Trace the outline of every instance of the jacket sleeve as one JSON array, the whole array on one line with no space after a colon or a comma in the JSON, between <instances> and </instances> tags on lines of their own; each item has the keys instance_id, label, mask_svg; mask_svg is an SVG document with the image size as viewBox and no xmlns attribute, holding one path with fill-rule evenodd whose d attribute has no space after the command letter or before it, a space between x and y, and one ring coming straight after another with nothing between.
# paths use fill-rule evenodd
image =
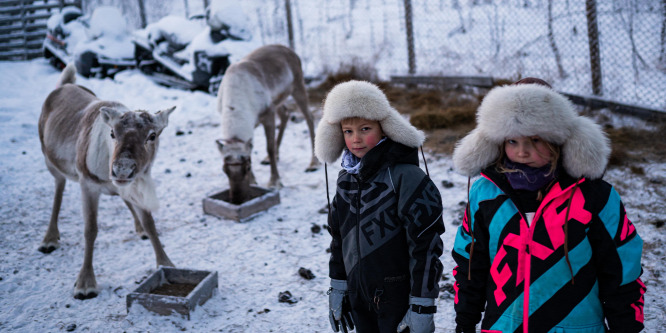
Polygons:
<instances>
[{"instance_id":1,"label":"jacket sleeve","mask_svg":"<svg viewBox=\"0 0 666 333\"><path fill-rule=\"evenodd\" d=\"M482 214L478 214L478 204L473 186L470 195L470 201L463 217L462 225L458 228L452 253L453 258L457 265L452 272L456 281L454 285L455 294L454 303L454 308L456 312L456 322L458 327L465 328L474 327L481 319L481 315L485 308L486 300L486 285L490 269L490 264L487 233L481 227Z\"/></svg>"},{"instance_id":2,"label":"jacket sleeve","mask_svg":"<svg viewBox=\"0 0 666 333\"><path fill-rule=\"evenodd\" d=\"M330 245L331 253L329 263L329 277L338 280L347 280L347 278L343 260L342 245L342 239L340 231L340 222L337 216L337 201L338 197L337 193L333 200L328 217L328 230L332 237Z\"/></svg>"},{"instance_id":3,"label":"jacket sleeve","mask_svg":"<svg viewBox=\"0 0 666 333\"><path fill-rule=\"evenodd\" d=\"M593 223L588 234L594 253L594 258L599 284L599 291L604 313L611 332L640 332L643 328L643 315L644 295L646 288L640 279L642 273L641 262L643 242L632 223L628 218L618 193L611 187L606 204L599 214L599 223Z\"/></svg>"},{"instance_id":4,"label":"jacket sleeve","mask_svg":"<svg viewBox=\"0 0 666 333\"><path fill-rule=\"evenodd\" d=\"M410 260L411 290L411 296L427 298L437 298L439 291L439 282L443 268L439 258L443 252L443 243L440 236L445 230L442 217L442 202L440 193L436 186L422 170L415 167L419 171L402 174L397 180L399 184L397 188L398 194L398 205L399 213L406 229Z\"/></svg>"}]
</instances>

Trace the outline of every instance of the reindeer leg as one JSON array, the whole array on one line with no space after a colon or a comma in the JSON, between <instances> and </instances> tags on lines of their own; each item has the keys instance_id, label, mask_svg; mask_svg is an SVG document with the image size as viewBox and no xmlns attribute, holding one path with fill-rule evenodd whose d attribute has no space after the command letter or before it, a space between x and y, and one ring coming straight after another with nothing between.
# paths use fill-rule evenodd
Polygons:
<instances>
[{"instance_id":1,"label":"reindeer leg","mask_svg":"<svg viewBox=\"0 0 666 333\"><path fill-rule=\"evenodd\" d=\"M142 240L146 240L149 239L148 235L147 235L142 226L139 218L134 208L131 204L131 203L125 200L124 201L125 203L129 209L133 217L134 221L135 228L135 232L139 235Z\"/></svg>"},{"instance_id":2,"label":"reindeer leg","mask_svg":"<svg viewBox=\"0 0 666 333\"><path fill-rule=\"evenodd\" d=\"M256 179L252 170L251 153L251 149L248 155L248 164L250 169L249 172L248 179L248 183L251 184L256 185L257 183Z\"/></svg>"},{"instance_id":3,"label":"reindeer leg","mask_svg":"<svg viewBox=\"0 0 666 333\"><path fill-rule=\"evenodd\" d=\"M276 146L276 152L277 160L279 160L279 148L281 144L283 137L284 132L289 119L290 111L290 109L283 105L282 105L276 110L278 111L278 115L280 119L280 125L278 129L278 134Z\"/></svg>"},{"instance_id":4,"label":"reindeer leg","mask_svg":"<svg viewBox=\"0 0 666 333\"><path fill-rule=\"evenodd\" d=\"M59 247L59 241L58 219L62 201L62 198L66 182L66 178L55 172L51 171L55 179L55 192L54 196L51 216L48 228L43 240L38 249L41 252L46 253L50 253Z\"/></svg>"},{"instance_id":5,"label":"reindeer leg","mask_svg":"<svg viewBox=\"0 0 666 333\"><path fill-rule=\"evenodd\" d=\"M155 253L157 266L166 266L175 267L165 252L159 239L157 233L154 220L150 212L136 206L134 208L137 212L140 218L143 229L146 233L151 242Z\"/></svg>"},{"instance_id":6,"label":"reindeer leg","mask_svg":"<svg viewBox=\"0 0 666 333\"><path fill-rule=\"evenodd\" d=\"M276 160L279 161L279 150L285 129L288 122L290 113L290 109L283 105L280 105L277 109L277 114L280 120L280 124L278 127L278 132L276 148ZM270 160L268 156L263 160L261 162L262 165L270 165Z\"/></svg>"},{"instance_id":7,"label":"reindeer leg","mask_svg":"<svg viewBox=\"0 0 666 333\"><path fill-rule=\"evenodd\" d=\"M85 180L81 180L82 200L83 216L85 224L84 238L85 238L84 260L75 285L74 296L77 299L87 299L96 297L99 293L92 264L93 258L94 245L98 232L97 219L98 205L100 194L99 189L91 189Z\"/></svg>"},{"instance_id":8,"label":"reindeer leg","mask_svg":"<svg viewBox=\"0 0 666 333\"><path fill-rule=\"evenodd\" d=\"M271 176L267 187L274 188L281 188L282 186L279 175L277 167L277 160L275 134L275 115L274 117L275 108L271 105L267 111L268 116L264 117L262 122L265 132L267 142L266 144L269 160L270 158Z\"/></svg>"},{"instance_id":9,"label":"reindeer leg","mask_svg":"<svg viewBox=\"0 0 666 333\"><path fill-rule=\"evenodd\" d=\"M314 121L313 116L308 107L307 102L307 92L304 84L294 84L294 91L292 96L296 102L306 121L309 130L311 145L311 161L308 167L305 171L307 172L311 172L316 170L320 167L320 163L314 154L314 140L315 136L314 127Z\"/></svg>"}]
</instances>

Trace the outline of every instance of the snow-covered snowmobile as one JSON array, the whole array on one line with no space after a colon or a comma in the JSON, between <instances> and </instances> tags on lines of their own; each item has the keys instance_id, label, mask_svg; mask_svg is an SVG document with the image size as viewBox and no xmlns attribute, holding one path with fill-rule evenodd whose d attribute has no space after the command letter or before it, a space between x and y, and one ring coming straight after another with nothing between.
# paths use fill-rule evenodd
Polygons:
<instances>
[{"instance_id":1,"label":"snow-covered snowmobile","mask_svg":"<svg viewBox=\"0 0 666 333\"><path fill-rule=\"evenodd\" d=\"M84 16L80 8L69 6L51 16L47 21L47 34L43 44L43 55L55 68L63 69L68 62L75 61L78 73L86 77L113 77L118 71L135 66L134 47L124 19L118 8L107 6L101 6L95 9L90 17Z\"/></svg>"},{"instance_id":2,"label":"snow-covered snowmobile","mask_svg":"<svg viewBox=\"0 0 666 333\"><path fill-rule=\"evenodd\" d=\"M239 7L226 5L218 5L214 2L206 11L206 15L196 15L187 19L175 16L167 16L141 30L136 31L133 37L136 65L141 71L160 84L186 89L207 91L216 95L223 75L229 65L238 60L259 46L252 39L247 18Z\"/></svg>"}]
</instances>

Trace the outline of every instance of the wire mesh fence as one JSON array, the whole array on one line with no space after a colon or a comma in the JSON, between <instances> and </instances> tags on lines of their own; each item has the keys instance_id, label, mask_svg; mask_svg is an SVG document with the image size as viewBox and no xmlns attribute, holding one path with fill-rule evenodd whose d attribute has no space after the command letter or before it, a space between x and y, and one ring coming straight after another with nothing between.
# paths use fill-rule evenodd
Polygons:
<instances>
[{"instance_id":1,"label":"wire mesh fence","mask_svg":"<svg viewBox=\"0 0 666 333\"><path fill-rule=\"evenodd\" d=\"M666 111L666 0L348 0L244 0L242 6L257 28L257 37L264 43L279 43L292 46L302 58L306 75L314 76L335 70L346 64L360 63L375 67L380 78L407 74L438 76L462 75L481 76L513 80L528 76L542 77L559 91L572 94L587 95L660 111ZM167 14L189 15L202 11L212 0L178 0L168 1L146 0L116 0L110 2L135 13L139 10L136 3L143 2L147 24ZM100 0L89 0L87 6L94 7ZM130 24L136 25L142 20L130 18Z\"/></svg>"},{"instance_id":2,"label":"wire mesh fence","mask_svg":"<svg viewBox=\"0 0 666 333\"><path fill-rule=\"evenodd\" d=\"M666 109L666 69L663 33L666 1L600 1L580 0L558 1L551 0L537 1L473 1L464 6L458 1L451 1L447 7L440 1L413 2L417 57L417 72L432 74L483 74L510 79L528 76L541 77L552 83L557 90L574 94L595 95L625 103L662 110Z\"/></svg>"}]
</instances>

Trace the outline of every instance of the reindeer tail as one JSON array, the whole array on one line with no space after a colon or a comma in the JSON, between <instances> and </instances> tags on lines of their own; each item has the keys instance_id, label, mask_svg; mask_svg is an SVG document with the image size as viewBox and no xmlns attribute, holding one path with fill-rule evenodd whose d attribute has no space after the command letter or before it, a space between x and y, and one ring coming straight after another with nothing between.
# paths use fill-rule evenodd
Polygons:
<instances>
[{"instance_id":1,"label":"reindeer tail","mask_svg":"<svg viewBox=\"0 0 666 333\"><path fill-rule=\"evenodd\" d=\"M70 62L65 68L62 72L59 80L56 86L56 88L63 86L65 84L71 84L75 83L76 79L76 68L74 62Z\"/></svg>"}]
</instances>

